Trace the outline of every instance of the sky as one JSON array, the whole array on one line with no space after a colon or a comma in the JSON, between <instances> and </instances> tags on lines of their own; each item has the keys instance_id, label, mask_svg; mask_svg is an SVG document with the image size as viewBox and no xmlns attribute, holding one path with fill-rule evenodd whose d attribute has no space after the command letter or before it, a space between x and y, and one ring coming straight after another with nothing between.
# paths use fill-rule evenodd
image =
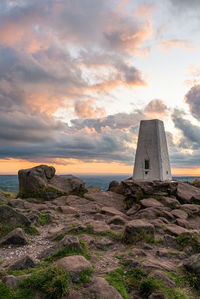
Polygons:
<instances>
[{"instance_id":1,"label":"sky","mask_svg":"<svg viewBox=\"0 0 200 299\"><path fill-rule=\"evenodd\" d=\"M133 169L140 120L159 118L164 121L168 144L172 173L176 175L200 175L200 37L199 33L200 21L200 0L194 0L23 0L0 0L0 174L16 174L19 169L32 167L41 164L53 165L57 169L57 173L74 174L84 173L115 174L131 174Z\"/></svg>"}]
</instances>

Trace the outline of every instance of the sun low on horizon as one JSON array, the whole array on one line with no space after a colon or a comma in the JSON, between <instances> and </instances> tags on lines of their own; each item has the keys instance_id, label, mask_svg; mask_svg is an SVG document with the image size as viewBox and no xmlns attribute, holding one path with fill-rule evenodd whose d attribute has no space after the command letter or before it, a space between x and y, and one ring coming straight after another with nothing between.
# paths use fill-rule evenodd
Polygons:
<instances>
[{"instance_id":1,"label":"sun low on horizon","mask_svg":"<svg viewBox=\"0 0 200 299\"><path fill-rule=\"evenodd\" d=\"M19 169L29 168L41 164L54 165L58 174L132 174L136 150L140 120L161 119L165 125L170 161L173 175L196 176L200 175L200 43L199 31L200 21L200 2L196 0L167 0L163 1L149 0L72 0L5 0L0 2L0 174L17 174Z\"/></svg>"}]
</instances>

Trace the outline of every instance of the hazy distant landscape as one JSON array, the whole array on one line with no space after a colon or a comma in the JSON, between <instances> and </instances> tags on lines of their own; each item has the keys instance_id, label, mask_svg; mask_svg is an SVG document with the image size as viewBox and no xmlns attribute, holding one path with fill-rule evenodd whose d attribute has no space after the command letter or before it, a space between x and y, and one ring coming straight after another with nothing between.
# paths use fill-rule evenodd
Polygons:
<instances>
[{"instance_id":1,"label":"hazy distant landscape","mask_svg":"<svg viewBox=\"0 0 200 299\"><path fill-rule=\"evenodd\" d=\"M124 180L131 176L132 175L82 175L77 176L80 177L86 183L86 187L93 186L98 186L103 190L107 190L110 182L113 180L120 181ZM16 175L0 175L0 189L4 191L7 191L17 193L19 188L18 183L18 176ZM188 181L190 182L197 178L200 178L200 176L173 176L173 180ZM69 175L63 175L67 177Z\"/></svg>"}]
</instances>

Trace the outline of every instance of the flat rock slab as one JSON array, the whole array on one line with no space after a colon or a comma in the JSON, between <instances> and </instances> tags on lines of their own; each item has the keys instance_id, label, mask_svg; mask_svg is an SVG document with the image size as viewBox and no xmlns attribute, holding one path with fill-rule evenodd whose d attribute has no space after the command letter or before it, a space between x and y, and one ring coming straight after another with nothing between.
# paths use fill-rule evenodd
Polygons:
<instances>
[{"instance_id":1,"label":"flat rock slab","mask_svg":"<svg viewBox=\"0 0 200 299\"><path fill-rule=\"evenodd\" d=\"M200 202L200 189L191 185L186 183L178 182L177 189L177 196L183 204L184 203L191 203L194 197L197 201L199 199Z\"/></svg>"},{"instance_id":2,"label":"flat rock slab","mask_svg":"<svg viewBox=\"0 0 200 299\"><path fill-rule=\"evenodd\" d=\"M66 271L68 271L72 279L72 281L77 282L79 281L81 272L87 269L91 269L92 268L92 264L82 256L81 255L77 255L75 256L71 256L65 257L61 259L56 262L60 267Z\"/></svg>"},{"instance_id":3,"label":"flat rock slab","mask_svg":"<svg viewBox=\"0 0 200 299\"><path fill-rule=\"evenodd\" d=\"M93 221L89 223L92 228L94 232L94 233L98 234L110 231L110 229L109 225L108 225L103 221Z\"/></svg>"},{"instance_id":4,"label":"flat rock slab","mask_svg":"<svg viewBox=\"0 0 200 299\"><path fill-rule=\"evenodd\" d=\"M180 203L177 199L169 197L164 197L160 199L160 202L165 206L179 206L180 204Z\"/></svg>"},{"instance_id":5,"label":"flat rock slab","mask_svg":"<svg viewBox=\"0 0 200 299\"><path fill-rule=\"evenodd\" d=\"M123 206L125 196L109 191L106 192L105 192L87 193L83 196L87 199L91 201L94 201L104 206L113 207L120 210L123 210L124 204Z\"/></svg>"},{"instance_id":6,"label":"flat rock slab","mask_svg":"<svg viewBox=\"0 0 200 299\"><path fill-rule=\"evenodd\" d=\"M178 209L174 209L176 210L172 210L171 213L173 215L177 218L180 218L186 220L188 218L188 214L182 210Z\"/></svg>"},{"instance_id":7,"label":"flat rock slab","mask_svg":"<svg viewBox=\"0 0 200 299\"><path fill-rule=\"evenodd\" d=\"M85 205L90 203L90 201L85 198L82 198L75 195L70 195L67 197L66 204L72 207L77 207Z\"/></svg>"},{"instance_id":8,"label":"flat rock slab","mask_svg":"<svg viewBox=\"0 0 200 299\"><path fill-rule=\"evenodd\" d=\"M118 210L112 207L104 206L106 207L102 207L101 209L101 213L104 214L111 216L119 215L123 217L123 216L125 217L127 216Z\"/></svg>"},{"instance_id":9,"label":"flat rock slab","mask_svg":"<svg viewBox=\"0 0 200 299\"><path fill-rule=\"evenodd\" d=\"M104 278L100 277L94 277L92 280L92 282L89 288L89 291L93 294L94 298L99 299L122 299L122 297L116 289L107 282Z\"/></svg>"},{"instance_id":10,"label":"flat rock slab","mask_svg":"<svg viewBox=\"0 0 200 299\"><path fill-rule=\"evenodd\" d=\"M77 214L78 214L79 210L76 208L68 206L60 206L59 208L62 213L65 214L74 214L72 215Z\"/></svg>"},{"instance_id":11,"label":"flat rock slab","mask_svg":"<svg viewBox=\"0 0 200 299\"><path fill-rule=\"evenodd\" d=\"M182 209L186 211L191 214L195 213L199 213L200 211L200 206L196 204L185 204L181 206L181 210Z\"/></svg>"},{"instance_id":12,"label":"flat rock slab","mask_svg":"<svg viewBox=\"0 0 200 299\"><path fill-rule=\"evenodd\" d=\"M142 266L145 270L149 271L156 270L171 271L175 271L176 267L177 266L173 263L169 261L164 261L160 259L156 259L152 257L153 258L150 258L146 261L142 262Z\"/></svg>"},{"instance_id":13,"label":"flat rock slab","mask_svg":"<svg viewBox=\"0 0 200 299\"><path fill-rule=\"evenodd\" d=\"M190 230L186 229L175 224L167 224L169 225L165 225L165 226L168 231L176 236L178 236L184 233L192 232Z\"/></svg>"},{"instance_id":14,"label":"flat rock slab","mask_svg":"<svg viewBox=\"0 0 200 299\"><path fill-rule=\"evenodd\" d=\"M141 202L142 206L147 208L150 207L163 207L163 204L157 200L153 198L146 198L141 200L140 199L140 204Z\"/></svg>"}]
</instances>

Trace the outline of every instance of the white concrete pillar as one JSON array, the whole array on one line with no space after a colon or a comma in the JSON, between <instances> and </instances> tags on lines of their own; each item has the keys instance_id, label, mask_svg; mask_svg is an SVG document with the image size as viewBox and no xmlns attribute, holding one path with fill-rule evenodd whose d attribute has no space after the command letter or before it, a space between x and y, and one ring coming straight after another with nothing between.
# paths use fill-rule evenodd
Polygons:
<instances>
[{"instance_id":1,"label":"white concrete pillar","mask_svg":"<svg viewBox=\"0 0 200 299\"><path fill-rule=\"evenodd\" d=\"M135 159L134 170L133 175L133 179L136 180L148 181L155 180L163 181L172 179L171 170L168 152L166 137L165 132L164 125L162 121L157 119L151 120L142 120L140 123L140 127L137 148Z\"/></svg>"}]
</instances>

